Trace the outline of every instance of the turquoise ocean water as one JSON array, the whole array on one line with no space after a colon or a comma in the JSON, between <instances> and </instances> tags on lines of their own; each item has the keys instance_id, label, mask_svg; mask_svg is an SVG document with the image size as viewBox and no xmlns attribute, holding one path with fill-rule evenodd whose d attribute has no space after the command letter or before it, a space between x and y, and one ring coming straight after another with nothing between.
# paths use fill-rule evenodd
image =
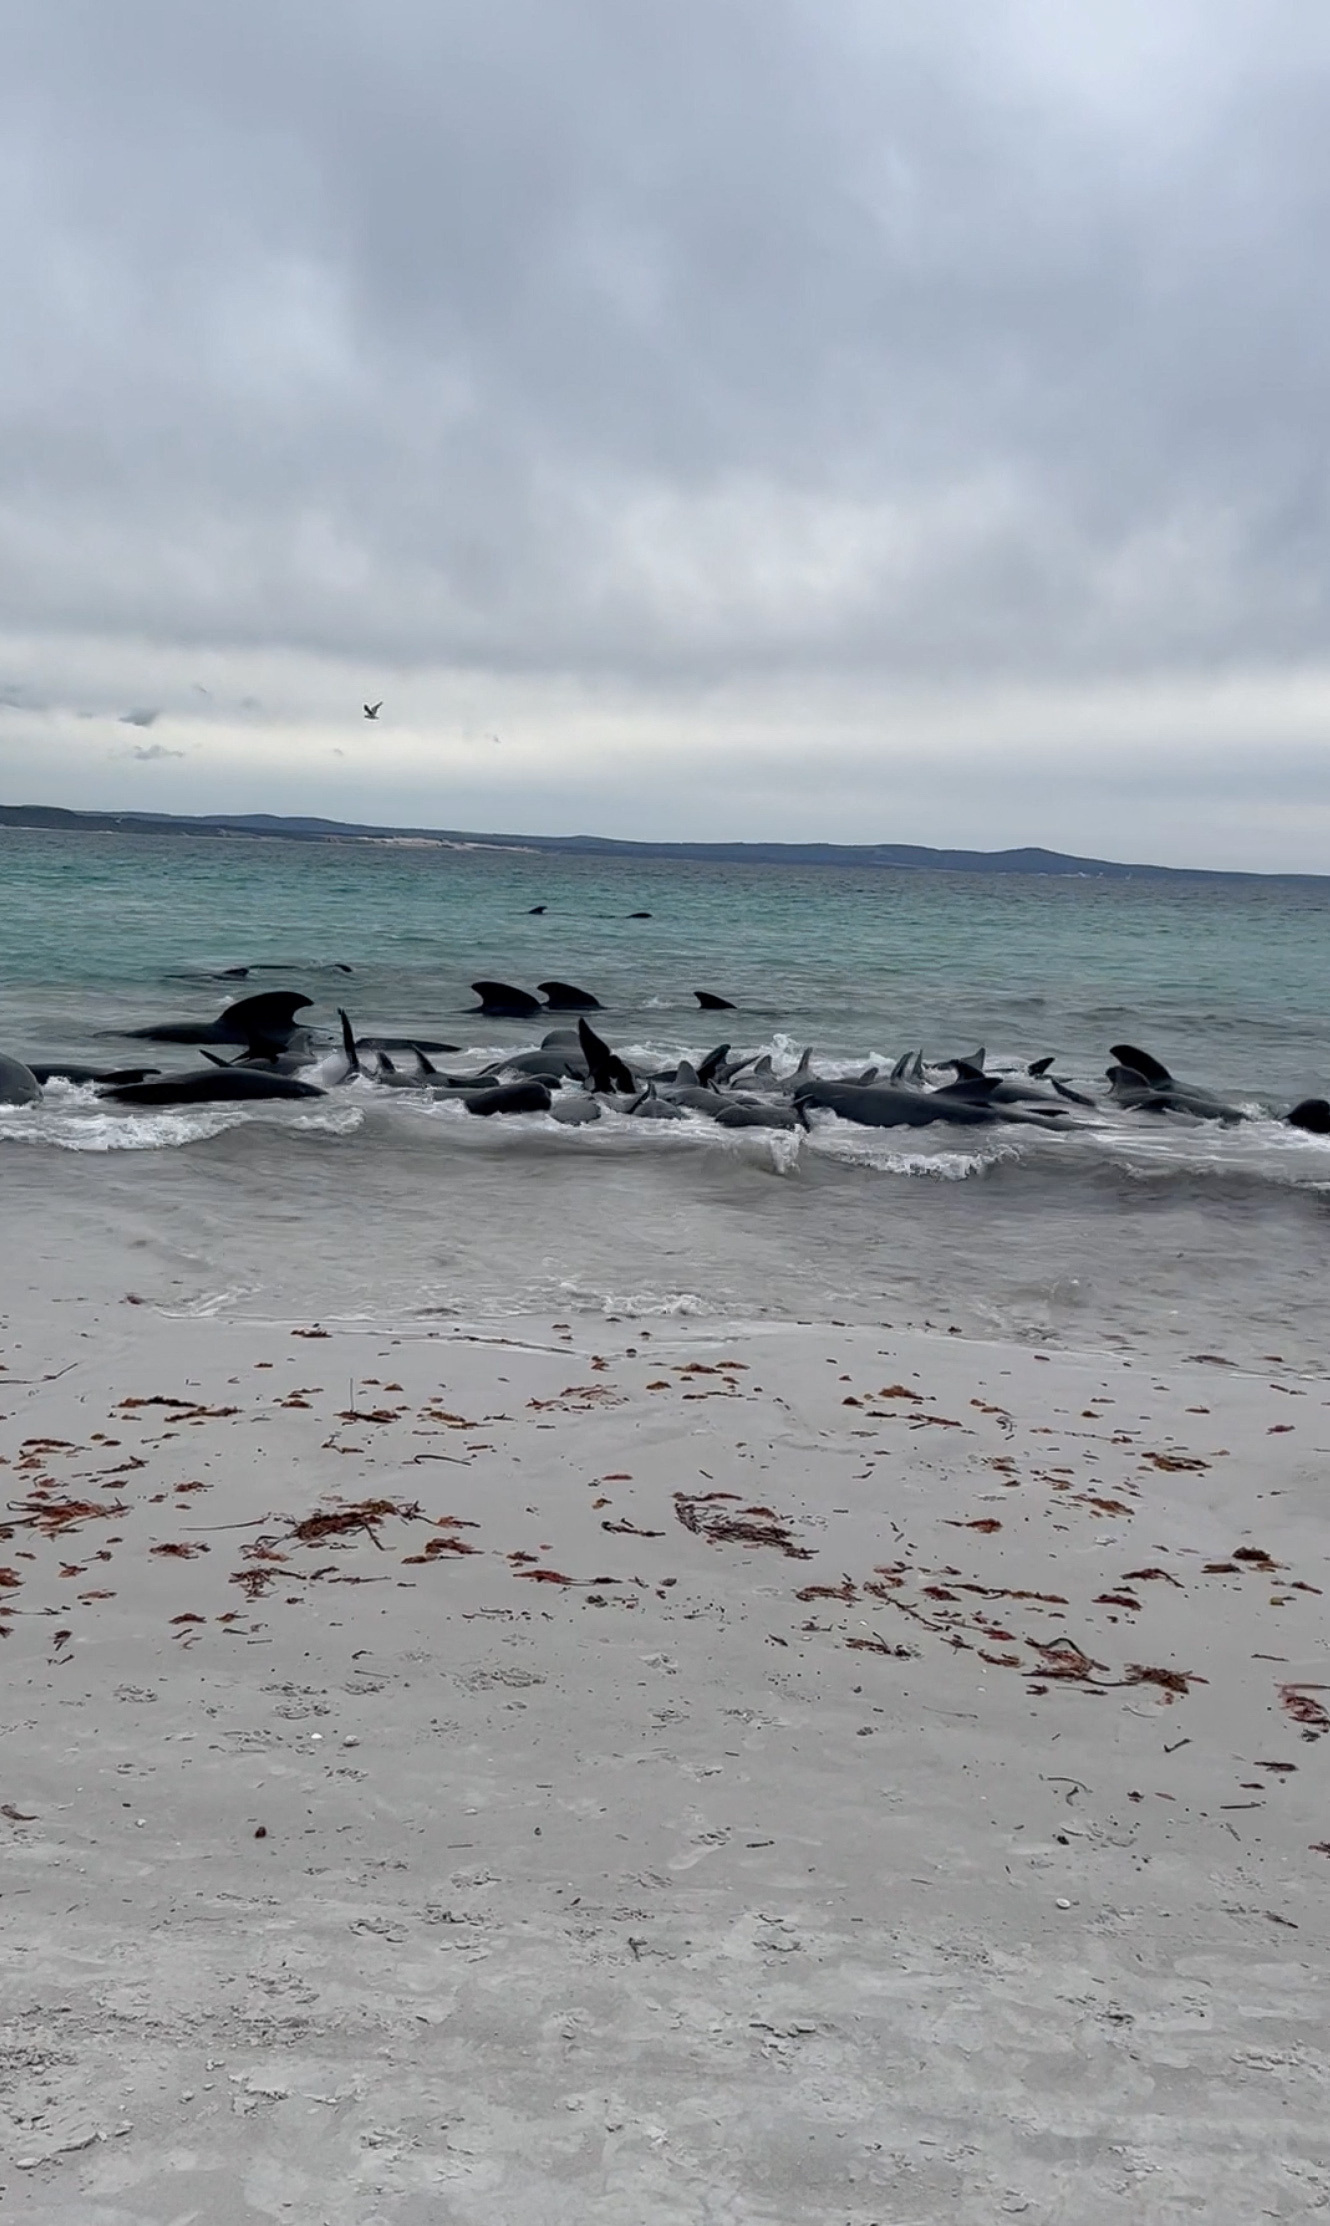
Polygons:
<instances>
[{"instance_id":1,"label":"turquoise ocean water","mask_svg":"<svg viewBox=\"0 0 1330 2226\"><path fill-rule=\"evenodd\" d=\"M937 874L572 858L528 852L0 831L0 1047L20 1056L193 1063L194 1053L116 1045L109 1032L164 1018L207 1018L242 990L289 985L313 997L320 1027L345 1003L361 1032L424 1032L459 1045L454 1068L539 1039L541 1030L469 1014L473 979L582 982L604 1002L600 1031L636 1062L703 1052L720 1037L791 1063L807 1043L824 1071L851 1070L919 1046L934 1058L986 1048L992 1066L1058 1053L1060 1073L1099 1088L1110 1042L1129 1040L1252 1109L1252 1120L1233 1130L1105 1110L1063 1137L1020 1130L873 1132L830 1123L807 1138L614 1121L572 1132L536 1116L502 1124L358 1083L322 1104L128 1113L59 1087L35 1110L0 1111L0 1159L10 1262L0 1300L12 1316L27 1292L78 1305L135 1295L172 1311L418 1318L530 1309L925 1322L1029 1341L1323 1363L1330 1143L1291 1132L1274 1117L1299 1096L1330 1092L1330 887ZM735 1014L699 1015L697 987L734 999ZM237 964L263 970L238 987L205 978Z\"/></svg>"}]
</instances>

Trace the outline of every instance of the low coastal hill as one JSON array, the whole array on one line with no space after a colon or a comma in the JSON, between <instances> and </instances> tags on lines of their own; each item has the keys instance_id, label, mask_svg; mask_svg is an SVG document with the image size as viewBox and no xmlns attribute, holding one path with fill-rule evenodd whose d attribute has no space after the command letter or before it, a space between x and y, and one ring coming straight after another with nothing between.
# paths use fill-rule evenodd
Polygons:
<instances>
[{"instance_id":1,"label":"low coastal hill","mask_svg":"<svg viewBox=\"0 0 1330 2226\"><path fill-rule=\"evenodd\" d=\"M750 842L677 842L617 839L588 835L555 836L372 825L314 817L249 814L176 815L141 812L86 812L41 805L0 805L0 827L61 831L262 837L305 842L409 841L450 846L723 863L818 866L1152 880L1271 881L1317 884L1330 877L1304 874L1275 875L1114 861L1072 855L1032 846L990 852L889 843L865 844Z\"/></svg>"}]
</instances>

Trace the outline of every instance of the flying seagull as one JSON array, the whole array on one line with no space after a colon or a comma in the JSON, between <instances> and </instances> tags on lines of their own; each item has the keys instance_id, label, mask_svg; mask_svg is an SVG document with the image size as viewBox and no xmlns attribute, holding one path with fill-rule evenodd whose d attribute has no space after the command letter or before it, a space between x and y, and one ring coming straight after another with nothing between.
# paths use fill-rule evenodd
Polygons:
<instances>
[{"instance_id":1,"label":"flying seagull","mask_svg":"<svg viewBox=\"0 0 1330 2226\"><path fill-rule=\"evenodd\" d=\"M364 703L363 708L365 717L370 720L376 720L381 709L383 698L374 704Z\"/></svg>"}]
</instances>

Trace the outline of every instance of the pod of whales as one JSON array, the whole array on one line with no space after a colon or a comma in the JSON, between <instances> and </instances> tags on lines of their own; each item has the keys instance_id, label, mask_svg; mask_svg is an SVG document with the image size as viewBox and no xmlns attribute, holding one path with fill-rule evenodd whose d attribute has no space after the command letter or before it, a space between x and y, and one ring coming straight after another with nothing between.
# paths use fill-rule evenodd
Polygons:
<instances>
[{"instance_id":1,"label":"pod of whales","mask_svg":"<svg viewBox=\"0 0 1330 2226\"><path fill-rule=\"evenodd\" d=\"M1232 1126L1259 1113L1176 1076L1155 1055L1129 1043L1112 1045L1108 1099L1096 1099L1052 1072L1057 1054L1044 1054L1021 1070L987 1071L985 1049L927 1064L921 1050L903 1053L885 1078L875 1064L854 1075L817 1075L807 1048L792 1072L777 1074L770 1052L733 1057L729 1042L666 1067L623 1057L593 1027L586 1014L604 1009L592 992L553 978L537 985L546 1003L522 988L485 979L472 985L487 1016L528 1019L545 1012L576 1014L575 1025L555 1026L535 1046L501 1054L474 1072L442 1072L429 1055L459 1048L425 1033L356 1035L347 1012L339 1010L340 1044L298 1018L312 1005L307 995L284 989L245 996L211 1020L156 1023L123 1033L136 1040L196 1047L207 1064L182 1072L0 1055L0 1106L36 1107L48 1081L94 1086L107 1105L150 1107L315 1099L349 1082L456 1102L474 1116L546 1113L563 1126L598 1121L606 1111L636 1119L677 1121L698 1115L725 1129L801 1129L820 1114L868 1128L1031 1126L1051 1134L1085 1126L1075 1112L1168 1116ZM1330 1137L1330 1099L1310 1096L1281 1116L1290 1127L1314 1137ZM734 1011L730 1000L696 989L701 1010Z\"/></svg>"}]
</instances>

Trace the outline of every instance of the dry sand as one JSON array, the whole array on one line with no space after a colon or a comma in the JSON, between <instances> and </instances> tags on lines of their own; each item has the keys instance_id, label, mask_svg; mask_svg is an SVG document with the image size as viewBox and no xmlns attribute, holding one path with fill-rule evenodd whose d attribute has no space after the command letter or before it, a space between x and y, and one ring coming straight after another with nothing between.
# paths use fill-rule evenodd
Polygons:
<instances>
[{"instance_id":1,"label":"dry sand","mask_svg":"<svg viewBox=\"0 0 1330 2226\"><path fill-rule=\"evenodd\" d=\"M437 1333L169 1321L126 1307L115 1320L4 1347L4 1848L3 2217L62 2226L274 2220L347 2226L905 2226L908 2221L1301 2221L1330 2209L1330 2091L1325 1979L1330 1890L1327 1386L1200 1361L1173 1371L874 1329L512 1324Z\"/></svg>"}]
</instances>

